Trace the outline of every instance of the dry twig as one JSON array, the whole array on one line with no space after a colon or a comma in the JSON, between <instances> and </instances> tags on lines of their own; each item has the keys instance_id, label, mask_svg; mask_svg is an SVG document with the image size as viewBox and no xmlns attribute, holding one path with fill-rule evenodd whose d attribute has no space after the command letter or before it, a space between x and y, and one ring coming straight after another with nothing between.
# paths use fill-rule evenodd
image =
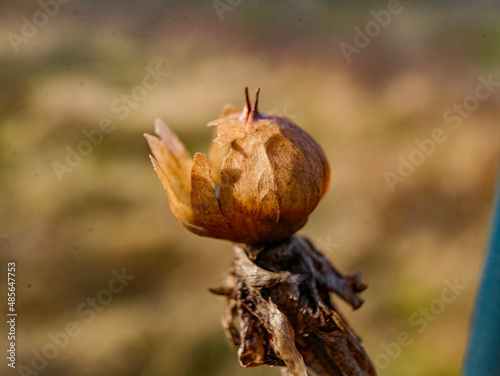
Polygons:
<instances>
[{"instance_id":1,"label":"dry twig","mask_svg":"<svg viewBox=\"0 0 500 376\"><path fill-rule=\"evenodd\" d=\"M343 277L329 262L305 237L295 236L276 245L258 248L243 244L234 244L235 259L222 286L210 291L228 297L227 307L222 319L223 326L229 339L238 350L240 364L246 368L265 364L285 367L282 375L307 376L306 366L319 376L355 376L376 375L375 371L357 336L337 311L330 298L330 292L334 292L356 309L363 303L357 294L366 288L358 275ZM236 323L239 317L239 330Z\"/></svg>"}]
</instances>

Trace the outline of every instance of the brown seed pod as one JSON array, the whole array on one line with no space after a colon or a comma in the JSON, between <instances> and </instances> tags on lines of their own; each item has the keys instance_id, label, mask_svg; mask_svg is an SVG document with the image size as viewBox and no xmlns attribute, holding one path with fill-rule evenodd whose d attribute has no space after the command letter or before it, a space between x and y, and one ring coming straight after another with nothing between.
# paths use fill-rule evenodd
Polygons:
<instances>
[{"instance_id":1,"label":"brown seed pod","mask_svg":"<svg viewBox=\"0 0 500 376\"><path fill-rule=\"evenodd\" d=\"M223 117L208 124L217 127L216 136L207 156L197 152L192 160L183 144L161 120L156 121L156 133L160 138L145 134L154 156L150 159L168 194L172 212L185 227L199 235L230 240L237 243L258 244L274 243L289 237L301 228L328 188L329 180L329 167L322 149L308 134L286 118L257 112L259 90L252 106L246 88L245 105L242 112L235 112L234 108L225 106Z\"/></svg>"}]
</instances>

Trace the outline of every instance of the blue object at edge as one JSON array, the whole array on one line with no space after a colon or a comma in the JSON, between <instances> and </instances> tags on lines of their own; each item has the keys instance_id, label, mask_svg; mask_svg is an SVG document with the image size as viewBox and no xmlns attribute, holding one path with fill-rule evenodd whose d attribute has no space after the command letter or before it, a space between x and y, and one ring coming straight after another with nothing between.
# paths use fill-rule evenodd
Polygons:
<instances>
[{"instance_id":1,"label":"blue object at edge","mask_svg":"<svg viewBox=\"0 0 500 376\"><path fill-rule=\"evenodd\" d=\"M500 178L497 185L497 190L493 223L489 248L487 253L475 306L463 373L464 376L500 376Z\"/></svg>"}]
</instances>

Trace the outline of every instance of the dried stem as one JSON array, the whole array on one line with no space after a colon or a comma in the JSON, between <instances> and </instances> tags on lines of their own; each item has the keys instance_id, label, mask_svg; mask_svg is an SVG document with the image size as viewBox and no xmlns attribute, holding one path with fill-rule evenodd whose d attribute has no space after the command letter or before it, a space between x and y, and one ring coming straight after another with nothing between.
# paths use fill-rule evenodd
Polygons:
<instances>
[{"instance_id":1,"label":"dried stem","mask_svg":"<svg viewBox=\"0 0 500 376\"><path fill-rule=\"evenodd\" d=\"M227 307L222 319L223 326L229 339L238 350L240 364L245 367L259 366L264 364L285 367L282 375L297 376L308 376L306 366L318 376L372 376L376 373L357 336L337 311L330 298L330 292L334 292L356 309L363 303L357 294L366 288L359 275L343 276L328 261L306 238L295 236L285 241L269 247L257 248L241 244L234 244L235 259L222 286L210 291L228 298ZM235 324L239 315L239 329Z\"/></svg>"}]
</instances>

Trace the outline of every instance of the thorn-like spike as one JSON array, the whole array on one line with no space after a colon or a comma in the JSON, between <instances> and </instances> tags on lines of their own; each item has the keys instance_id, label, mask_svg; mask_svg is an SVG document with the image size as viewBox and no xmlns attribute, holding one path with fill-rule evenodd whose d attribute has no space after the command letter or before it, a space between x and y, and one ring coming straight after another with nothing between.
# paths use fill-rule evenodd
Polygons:
<instances>
[{"instance_id":1,"label":"thorn-like spike","mask_svg":"<svg viewBox=\"0 0 500 376\"><path fill-rule=\"evenodd\" d=\"M246 121L247 121L251 113L251 106L249 96L248 87L245 87L245 105L243 109L242 118Z\"/></svg>"},{"instance_id":2,"label":"thorn-like spike","mask_svg":"<svg viewBox=\"0 0 500 376\"><path fill-rule=\"evenodd\" d=\"M258 102L260 90L260 88L259 87L256 91L255 100L249 116L252 120L256 120L259 116L258 109Z\"/></svg>"}]
</instances>

